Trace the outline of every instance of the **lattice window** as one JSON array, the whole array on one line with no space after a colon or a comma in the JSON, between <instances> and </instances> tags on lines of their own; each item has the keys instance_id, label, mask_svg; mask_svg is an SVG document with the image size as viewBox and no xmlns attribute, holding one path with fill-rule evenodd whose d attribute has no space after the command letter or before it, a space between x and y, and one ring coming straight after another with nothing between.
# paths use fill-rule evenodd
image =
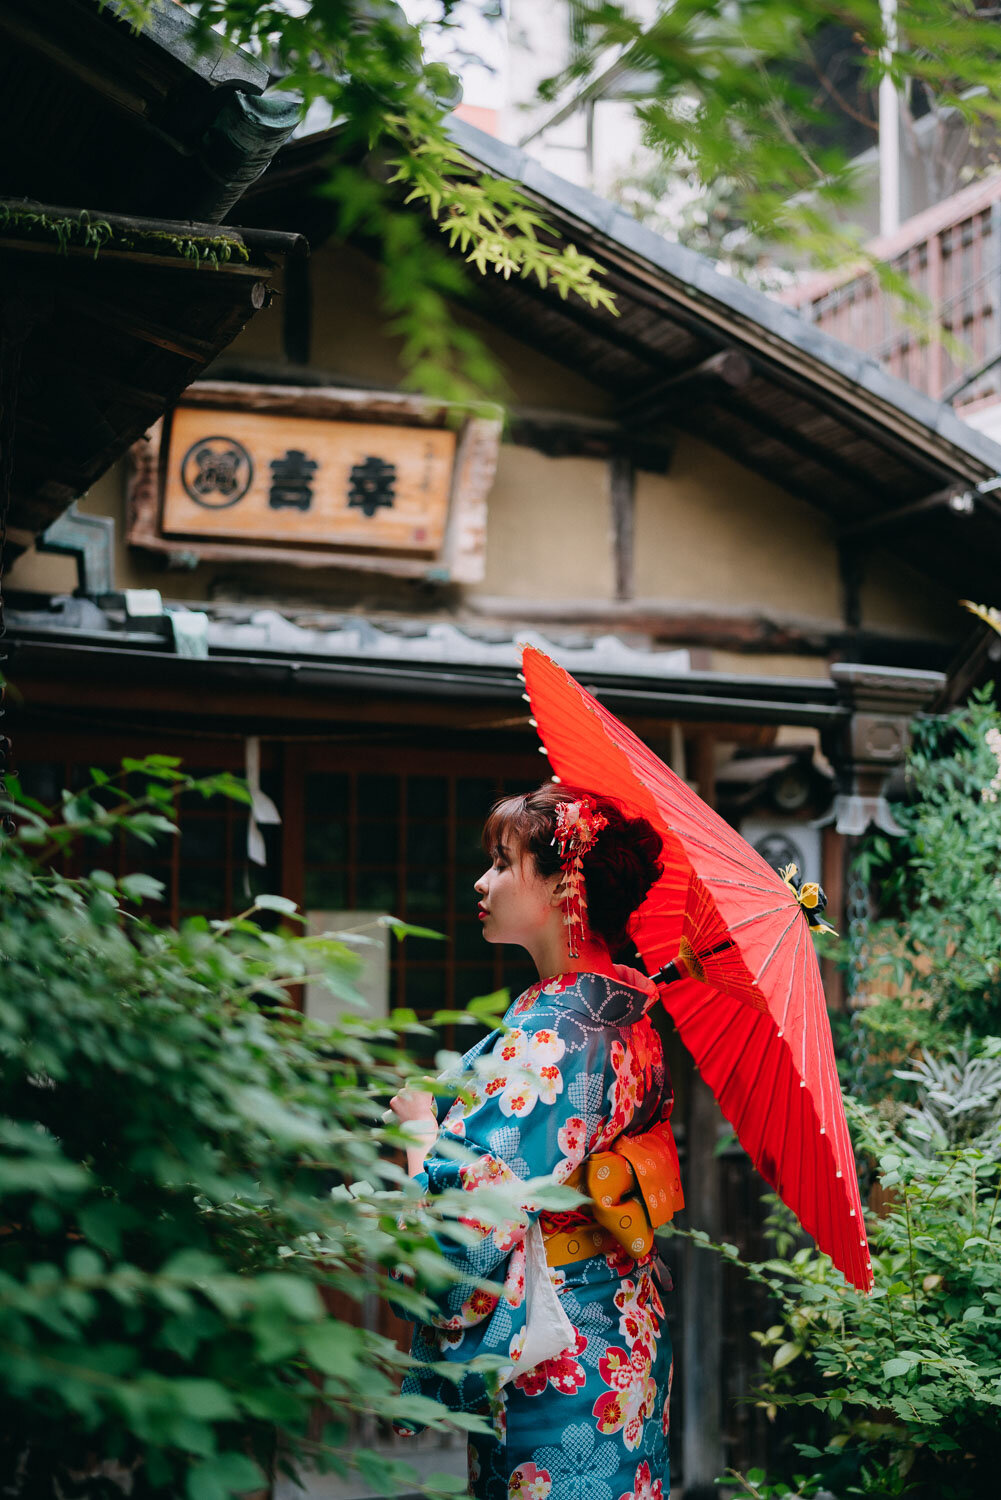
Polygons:
<instances>
[{"instance_id":1,"label":"lattice window","mask_svg":"<svg viewBox=\"0 0 1001 1500\"><path fill-rule=\"evenodd\" d=\"M162 904L144 909L172 925L190 915L229 916L249 905L252 894L267 890L289 895L309 911L386 911L445 934L447 942L410 938L392 948L390 968L390 1004L412 1007L421 1017L507 985L516 994L536 977L528 956L519 950L492 948L482 940L473 883L487 863L478 842L485 815L497 796L537 785L545 770L530 755L473 755L460 751L412 751L354 745L349 751L318 741L265 741L262 746L262 786L282 811L282 826L263 828L268 865L260 867L247 861L247 807L242 803L190 795L178 800L179 838L164 839L155 849L121 835L112 846L91 843L77 851L71 868L105 868L117 875L140 869L160 878L166 890ZM19 737L20 776L26 792L48 805L57 803L63 786L79 788L89 782L91 765L113 773L124 756L140 757L155 750L178 755L191 773L243 772L243 742L239 738L197 739L161 733L154 742L124 736L56 735L25 730ZM448 1032L447 1044L467 1045L467 1037Z\"/></svg>"},{"instance_id":2,"label":"lattice window","mask_svg":"<svg viewBox=\"0 0 1001 1500\"><path fill-rule=\"evenodd\" d=\"M350 909L388 911L446 935L447 943L413 937L396 946L392 955L390 1004L412 1008L420 1015L467 1002L470 998L508 985L514 994L536 977L526 954L489 947L482 938L473 884L486 865L479 838L486 811L498 795L536 785L539 778L505 779L502 774L461 775L463 757L456 756L438 775L424 769L366 771L359 768L308 771L304 779L304 905L307 910Z\"/></svg>"}]
</instances>

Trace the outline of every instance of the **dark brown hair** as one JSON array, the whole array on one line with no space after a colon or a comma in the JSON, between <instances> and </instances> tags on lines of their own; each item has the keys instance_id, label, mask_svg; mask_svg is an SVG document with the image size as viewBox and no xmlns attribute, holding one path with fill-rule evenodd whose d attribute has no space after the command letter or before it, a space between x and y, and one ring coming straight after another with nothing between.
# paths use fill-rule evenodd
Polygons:
<instances>
[{"instance_id":1,"label":"dark brown hair","mask_svg":"<svg viewBox=\"0 0 1001 1500\"><path fill-rule=\"evenodd\" d=\"M664 869L660 860L663 839L646 818L629 816L616 801L582 789L548 781L532 792L500 799L491 809L483 833L483 848L492 857L512 839L532 855L539 874L546 878L561 870L560 850L553 843L559 806L587 796L608 821L589 852L582 857L590 929L607 943L613 959L628 941L628 922Z\"/></svg>"}]
</instances>

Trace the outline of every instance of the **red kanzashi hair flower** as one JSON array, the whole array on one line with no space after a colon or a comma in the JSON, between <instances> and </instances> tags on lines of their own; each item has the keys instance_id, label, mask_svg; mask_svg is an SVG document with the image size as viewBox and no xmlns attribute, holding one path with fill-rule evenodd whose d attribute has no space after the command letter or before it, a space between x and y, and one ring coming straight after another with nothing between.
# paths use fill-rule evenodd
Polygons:
<instances>
[{"instance_id":1,"label":"red kanzashi hair flower","mask_svg":"<svg viewBox=\"0 0 1001 1500\"><path fill-rule=\"evenodd\" d=\"M584 883L582 858L593 846L599 834L608 824L608 819L597 810L592 800L585 796L578 801L562 803L557 810L555 835L552 842L559 850L563 871L564 920L568 930L568 951L571 958L579 957L579 945L584 935L586 916L586 895Z\"/></svg>"}]
</instances>

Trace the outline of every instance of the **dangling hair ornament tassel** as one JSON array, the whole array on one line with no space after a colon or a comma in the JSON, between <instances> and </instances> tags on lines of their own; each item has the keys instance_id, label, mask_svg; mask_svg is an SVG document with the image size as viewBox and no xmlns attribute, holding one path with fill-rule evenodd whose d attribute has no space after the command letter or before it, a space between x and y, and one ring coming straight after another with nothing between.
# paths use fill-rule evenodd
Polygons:
<instances>
[{"instance_id":1,"label":"dangling hair ornament tassel","mask_svg":"<svg viewBox=\"0 0 1001 1500\"><path fill-rule=\"evenodd\" d=\"M810 927L816 931L838 935L834 928L823 915L827 903L827 899L822 887L815 882L802 881L797 864L791 863L781 868L778 872L780 877L789 887L795 896L806 916Z\"/></svg>"},{"instance_id":2,"label":"dangling hair ornament tassel","mask_svg":"<svg viewBox=\"0 0 1001 1500\"><path fill-rule=\"evenodd\" d=\"M564 921L568 931L568 951L571 958L579 957L580 947L584 934L586 914L586 895L582 858L593 847L599 833L609 824L607 818L597 810L590 798L584 797L577 801L561 803L557 811L556 830L552 844L558 847L563 868L563 887Z\"/></svg>"}]
</instances>

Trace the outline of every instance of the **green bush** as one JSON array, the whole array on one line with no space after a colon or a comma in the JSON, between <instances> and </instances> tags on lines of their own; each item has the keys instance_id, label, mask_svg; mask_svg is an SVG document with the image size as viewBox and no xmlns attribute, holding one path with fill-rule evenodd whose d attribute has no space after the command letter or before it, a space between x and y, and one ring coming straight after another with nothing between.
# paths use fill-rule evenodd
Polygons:
<instances>
[{"instance_id":1,"label":"green bush","mask_svg":"<svg viewBox=\"0 0 1001 1500\"><path fill-rule=\"evenodd\" d=\"M794 1224L779 1204L773 1220L778 1253L774 1259L744 1264L752 1278L768 1288L776 1308L773 1325L756 1336L768 1360L757 1396L773 1418L780 1412L795 1413L793 1451L775 1463L783 1479L743 1485L747 1495L784 1494L783 1483L806 1495L822 1485L841 1495L893 1496L908 1493L920 1500L972 1500L994 1492L1001 1430L1001 1132L1001 1042L992 1041L968 1054L913 1065L918 1099L890 1126L875 1107L850 1107L854 1139L877 1162L884 1208L867 1219L876 1288L868 1296L847 1285L826 1257L809 1248L795 1249ZM790 1471L811 1471L805 1484Z\"/></svg>"},{"instance_id":2,"label":"green bush","mask_svg":"<svg viewBox=\"0 0 1001 1500\"><path fill-rule=\"evenodd\" d=\"M1001 1435L1001 1042L993 1038L1001 1011L1001 718L989 687L945 717L917 721L908 767L909 802L893 809L905 833L893 841L879 834L862 850L862 874L880 883L881 916L870 928L860 1032L868 1055L863 1073L867 1102L846 1101L866 1184L874 1183L867 1220L876 1289L868 1298L847 1286L826 1258L800 1246L794 1226L775 1209L776 1258L747 1267L775 1298L771 1326L757 1335L767 1361L758 1396L776 1423L770 1472L732 1478L749 1498L784 1493L808 1495L823 1486L838 1495L913 1496L923 1500L973 1500L994 1492Z\"/></svg>"},{"instance_id":3,"label":"green bush","mask_svg":"<svg viewBox=\"0 0 1001 1500\"><path fill-rule=\"evenodd\" d=\"M1001 714L993 703L993 688L988 685L963 706L940 718L917 720L907 768L910 802L893 808L905 836L891 841L881 834L869 841L862 858L863 875L880 881L883 916L870 930L868 984L885 995L864 1011L863 1019L876 1053L917 1046L939 1050L958 1043L967 1030L982 1036L996 1030L1001 1007L1001 903L997 878L1001 865Z\"/></svg>"},{"instance_id":4,"label":"green bush","mask_svg":"<svg viewBox=\"0 0 1001 1500\"><path fill-rule=\"evenodd\" d=\"M308 1462L322 1469L355 1466L375 1488L416 1487L410 1469L347 1446L358 1413L435 1425L476 1425L425 1400L400 1398L397 1377L407 1360L387 1338L329 1314L325 1297L388 1297L416 1311L427 1306L421 1287L441 1286L450 1276L435 1240L456 1206L442 1200L438 1219L422 1206L391 1149L401 1138L380 1123L388 1098L413 1070L393 1028L350 1017L335 1027L308 1021L289 1005L286 985L310 976L356 1006L357 950L339 941L296 935L292 903L265 895L231 922L191 920L178 931L154 927L136 908L159 888L144 874L117 879L98 868L76 879L52 871L67 847L174 836L170 814L176 793L247 795L228 777L192 783L166 758L151 758L64 800L60 818L28 802L17 807L19 832L4 845L0 889L0 1468L9 1495L95 1495L170 1496L222 1500ZM309 1437L319 1400L329 1409L323 1433ZM412 1271L408 1284L389 1279L401 1264ZM124 791L138 776L150 784L139 794Z\"/></svg>"}]
</instances>

